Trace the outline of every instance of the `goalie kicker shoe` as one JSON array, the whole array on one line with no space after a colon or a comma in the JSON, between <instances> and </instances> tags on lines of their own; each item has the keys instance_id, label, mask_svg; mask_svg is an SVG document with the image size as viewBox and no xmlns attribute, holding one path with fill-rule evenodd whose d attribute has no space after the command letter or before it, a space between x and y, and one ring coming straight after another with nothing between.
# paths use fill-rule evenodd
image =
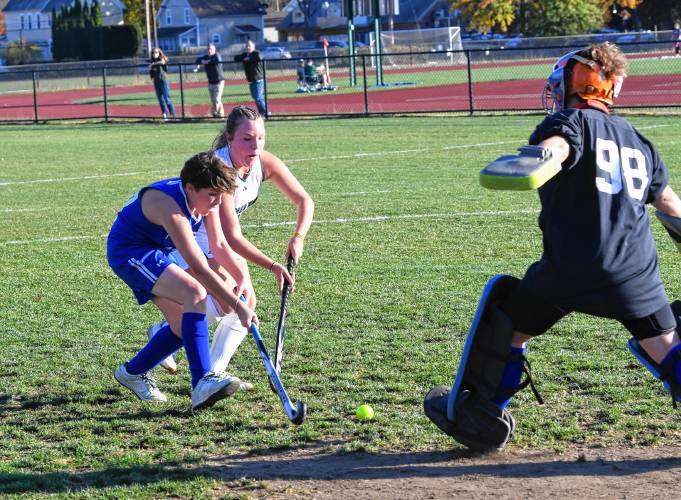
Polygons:
<instances>
[{"instance_id":1,"label":"goalie kicker shoe","mask_svg":"<svg viewBox=\"0 0 681 500\"><path fill-rule=\"evenodd\" d=\"M155 381L148 372L137 375L130 374L127 370L125 364L121 364L115 372L114 377L119 383L130 390L140 399L144 401L154 401L163 402L167 401L166 396L158 389Z\"/></svg>"},{"instance_id":2,"label":"goalie kicker shoe","mask_svg":"<svg viewBox=\"0 0 681 500\"><path fill-rule=\"evenodd\" d=\"M177 371L177 366L176 359L174 353L160 362L159 365L171 374L175 374ZM167 321L164 320L149 327L147 331L148 338L149 340L162 328L167 325Z\"/></svg>"},{"instance_id":3,"label":"goalie kicker shoe","mask_svg":"<svg viewBox=\"0 0 681 500\"><path fill-rule=\"evenodd\" d=\"M242 383L240 379L225 372L220 373L208 372L201 378L196 386L192 391L192 408L196 410L212 406L218 401L232 395L239 390Z\"/></svg>"}]
</instances>

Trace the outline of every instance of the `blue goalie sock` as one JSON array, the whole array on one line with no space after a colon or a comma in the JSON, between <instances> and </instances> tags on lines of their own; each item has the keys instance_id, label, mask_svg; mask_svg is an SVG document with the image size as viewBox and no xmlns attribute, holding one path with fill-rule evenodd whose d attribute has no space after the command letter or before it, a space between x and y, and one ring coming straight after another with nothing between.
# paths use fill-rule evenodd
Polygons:
<instances>
[{"instance_id":1,"label":"blue goalie sock","mask_svg":"<svg viewBox=\"0 0 681 500\"><path fill-rule=\"evenodd\" d=\"M208 325L205 314L197 313L184 313L182 316L182 340L184 345L191 374L192 382L192 388L196 387L200 379L207 373L211 371L212 367L210 359L209 336Z\"/></svg>"},{"instance_id":2,"label":"blue goalie sock","mask_svg":"<svg viewBox=\"0 0 681 500\"><path fill-rule=\"evenodd\" d=\"M523 362L521 356L525 354L526 348L511 347L509 354L515 360L508 362L505 368L497 395L491 401L497 405L504 410L512 398L511 392L518 388L520 384L522 374Z\"/></svg>"},{"instance_id":3,"label":"blue goalie sock","mask_svg":"<svg viewBox=\"0 0 681 500\"><path fill-rule=\"evenodd\" d=\"M139 351L127 364L126 368L129 374L139 375L152 369L164 359L178 350L183 344L182 340L171 331L170 327L166 324L150 339L146 346Z\"/></svg>"},{"instance_id":4,"label":"blue goalie sock","mask_svg":"<svg viewBox=\"0 0 681 500\"><path fill-rule=\"evenodd\" d=\"M676 383L681 387L681 357L677 356L677 352L681 351L681 345L677 345L668 353L662 361L661 365L663 368L673 372L674 374Z\"/></svg>"}]
</instances>

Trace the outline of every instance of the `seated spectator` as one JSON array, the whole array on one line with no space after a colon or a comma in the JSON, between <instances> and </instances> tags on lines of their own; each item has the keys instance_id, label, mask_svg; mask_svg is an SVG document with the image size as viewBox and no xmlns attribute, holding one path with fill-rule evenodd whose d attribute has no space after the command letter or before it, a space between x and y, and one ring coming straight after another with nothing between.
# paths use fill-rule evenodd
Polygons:
<instances>
[{"instance_id":1,"label":"seated spectator","mask_svg":"<svg viewBox=\"0 0 681 500\"><path fill-rule=\"evenodd\" d=\"M305 86L306 82L306 69L305 62L304 58L299 60L299 65L297 69L297 82L299 87Z\"/></svg>"},{"instance_id":2,"label":"seated spectator","mask_svg":"<svg viewBox=\"0 0 681 500\"><path fill-rule=\"evenodd\" d=\"M318 68L314 63L313 59L308 59L305 68L305 82L309 85L318 85L316 84L324 85L324 76L319 73Z\"/></svg>"}]
</instances>

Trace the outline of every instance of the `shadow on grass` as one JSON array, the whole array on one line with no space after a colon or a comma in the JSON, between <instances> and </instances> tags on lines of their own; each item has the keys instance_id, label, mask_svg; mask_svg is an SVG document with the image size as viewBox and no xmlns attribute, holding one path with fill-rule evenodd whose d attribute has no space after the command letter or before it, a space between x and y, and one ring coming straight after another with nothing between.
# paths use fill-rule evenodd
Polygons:
<instances>
[{"instance_id":1,"label":"shadow on grass","mask_svg":"<svg viewBox=\"0 0 681 500\"><path fill-rule=\"evenodd\" d=\"M154 465L150 466L114 467L98 471L80 472L55 472L42 474L26 473L0 473L0 493L16 494L27 493L59 493L122 486L151 486L162 481L186 481L200 478L227 482L245 478L257 480L372 480L427 477L456 478L467 476L487 476L513 479L524 478L578 477L597 476L614 478L681 468L681 457L647 458L629 458L613 460L594 459L558 460L537 454L519 458L512 455L500 455L497 461L493 455L475 463L476 456L462 450L427 452L375 453L357 452L341 452L329 453L323 449L331 443L321 442L316 445L278 450L261 449L251 453L221 457L199 466L189 462L179 466Z\"/></svg>"}]
</instances>

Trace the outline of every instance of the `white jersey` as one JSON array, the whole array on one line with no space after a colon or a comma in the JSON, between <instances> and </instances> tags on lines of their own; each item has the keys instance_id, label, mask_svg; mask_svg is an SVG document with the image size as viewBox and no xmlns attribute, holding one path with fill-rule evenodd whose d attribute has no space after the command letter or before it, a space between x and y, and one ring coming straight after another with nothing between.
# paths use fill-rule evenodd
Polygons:
<instances>
[{"instance_id":1,"label":"white jersey","mask_svg":"<svg viewBox=\"0 0 681 500\"><path fill-rule=\"evenodd\" d=\"M264 179L264 171L261 160L258 156L254 165L246 176L242 177L237 174L236 179L236 188L233 197L235 210L238 217L257 201L259 195L261 186ZM212 258L213 256L210 250L205 226L202 222L195 235L196 240L201 249L208 258ZM225 146L213 152L222 159L228 167L234 169L234 166L229 153L229 146ZM172 254L178 264L183 270L189 267L176 249Z\"/></svg>"},{"instance_id":2,"label":"white jersey","mask_svg":"<svg viewBox=\"0 0 681 500\"><path fill-rule=\"evenodd\" d=\"M234 195L234 205L238 217L257 200L264 177L264 170L259 156L254 165L244 179L237 174L236 180L237 186ZM225 146L215 151L215 154L221 158L230 168L234 168L229 152L229 147Z\"/></svg>"}]
</instances>

